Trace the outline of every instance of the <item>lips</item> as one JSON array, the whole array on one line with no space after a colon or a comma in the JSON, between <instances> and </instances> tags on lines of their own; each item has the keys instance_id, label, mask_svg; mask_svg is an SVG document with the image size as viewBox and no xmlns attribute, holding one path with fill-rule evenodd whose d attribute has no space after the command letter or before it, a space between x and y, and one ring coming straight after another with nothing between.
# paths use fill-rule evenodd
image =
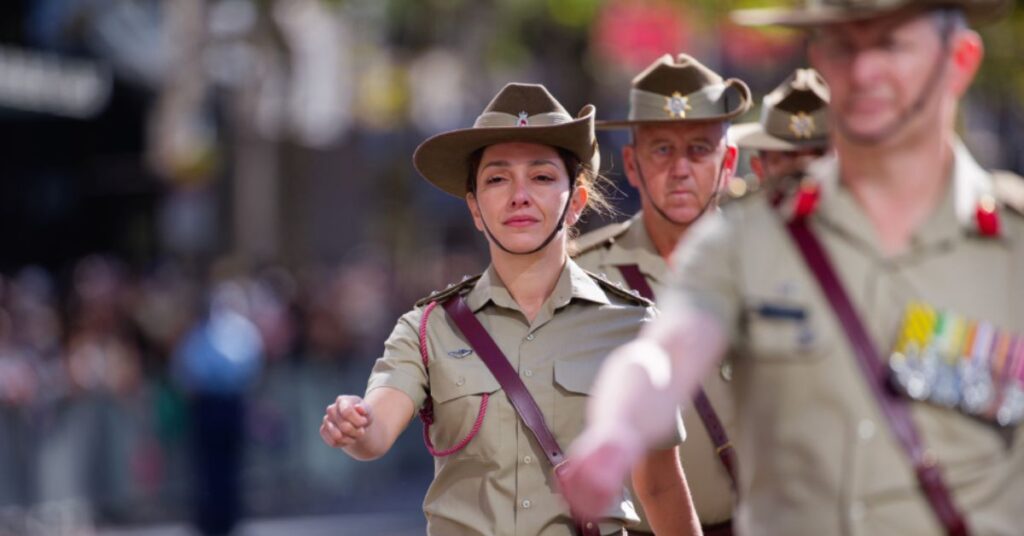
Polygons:
<instances>
[{"instance_id":1,"label":"lips","mask_svg":"<svg viewBox=\"0 0 1024 536\"><path fill-rule=\"evenodd\" d=\"M849 112L861 114L866 113L876 113L885 109L890 104L888 99L875 96L861 96L850 99L849 103L845 108Z\"/></svg>"},{"instance_id":2,"label":"lips","mask_svg":"<svg viewBox=\"0 0 1024 536\"><path fill-rule=\"evenodd\" d=\"M503 221L503 224L510 227L526 227L534 224L538 222L536 218L528 216L513 216Z\"/></svg>"}]
</instances>

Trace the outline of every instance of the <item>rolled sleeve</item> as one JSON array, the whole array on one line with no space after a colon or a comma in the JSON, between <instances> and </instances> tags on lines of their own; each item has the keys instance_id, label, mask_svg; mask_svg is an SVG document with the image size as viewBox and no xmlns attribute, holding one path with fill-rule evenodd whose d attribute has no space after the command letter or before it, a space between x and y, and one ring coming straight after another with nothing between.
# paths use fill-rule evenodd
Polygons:
<instances>
[{"instance_id":1,"label":"rolled sleeve","mask_svg":"<svg viewBox=\"0 0 1024 536\"><path fill-rule=\"evenodd\" d=\"M369 379L366 393L381 387L390 387L406 393L412 400L416 408L422 407L426 399L428 391L428 378L421 359L418 331L423 309L417 309L405 314L401 317L385 343L384 355L376 360Z\"/></svg>"}]
</instances>

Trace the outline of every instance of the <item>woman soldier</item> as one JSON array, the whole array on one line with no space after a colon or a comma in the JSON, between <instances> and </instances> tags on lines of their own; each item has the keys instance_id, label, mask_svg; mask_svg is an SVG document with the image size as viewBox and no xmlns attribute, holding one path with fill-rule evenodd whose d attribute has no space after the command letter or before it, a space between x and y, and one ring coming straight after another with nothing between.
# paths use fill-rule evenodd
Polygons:
<instances>
[{"instance_id":1,"label":"woman soldier","mask_svg":"<svg viewBox=\"0 0 1024 536\"><path fill-rule=\"evenodd\" d=\"M637 517L625 493L598 523L573 519L557 492L553 468L562 459L558 446L570 444L583 428L586 400L596 374L609 351L634 337L654 313L650 303L581 270L567 255L567 229L576 223L587 206L608 206L594 186L600 158L594 132L594 106L587 105L575 119L540 85L511 84L502 89L470 128L439 134L419 145L414 156L415 167L431 184L466 201L476 226L488 239L491 264L484 273L426 298L399 320L370 376L365 398L342 394L328 407L319 432L326 443L359 460L373 460L385 454L419 408L428 449L435 457L435 476L423 504L430 534L528 535L619 534ZM633 480L656 529L665 534L699 533L699 526L674 449L684 433L680 422L678 437L666 439L667 449L651 451L634 470Z\"/></svg>"}]
</instances>

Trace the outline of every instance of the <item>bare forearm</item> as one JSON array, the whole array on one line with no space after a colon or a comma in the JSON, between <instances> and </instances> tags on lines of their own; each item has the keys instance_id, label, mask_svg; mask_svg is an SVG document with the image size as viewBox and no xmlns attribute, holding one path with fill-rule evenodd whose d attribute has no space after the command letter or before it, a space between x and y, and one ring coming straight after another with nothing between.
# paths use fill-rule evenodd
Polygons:
<instances>
[{"instance_id":1,"label":"bare forearm","mask_svg":"<svg viewBox=\"0 0 1024 536\"><path fill-rule=\"evenodd\" d=\"M613 354L599 377L588 410L588 419L592 428L636 438L639 444L635 451L637 455L661 441L669 434L676 421L677 408L690 399L706 373L718 359L725 345L723 333L716 320L701 313L688 313L674 318L662 317L643 332L639 339L622 347Z\"/></svg>"},{"instance_id":2,"label":"bare forearm","mask_svg":"<svg viewBox=\"0 0 1024 536\"><path fill-rule=\"evenodd\" d=\"M389 451L393 443L393 439L389 440L388 435L381 425L375 422L366 428L365 434L361 438L351 445L341 448L344 452L353 458L362 461L371 461L380 458Z\"/></svg>"},{"instance_id":3,"label":"bare forearm","mask_svg":"<svg viewBox=\"0 0 1024 536\"><path fill-rule=\"evenodd\" d=\"M615 352L601 371L588 407L588 420L591 427L634 439L638 442L638 454L669 434L679 402L678 397L668 389L671 366L667 355L655 341L643 337L620 348Z\"/></svg>"},{"instance_id":4,"label":"bare forearm","mask_svg":"<svg viewBox=\"0 0 1024 536\"><path fill-rule=\"evenodd\" d=\"M570 449L570 461L558 477L564 494L575 511L584 517L597 518L607 509L630 471L647 451L668 436L669 429L676 423L677 407L694 393L705 374L719 358L725 346L724 332L717 319L707 314L678 312L665 314L644 330L639 339L616 350L603 367L589 402L586 428Z\"/></svg>"},{"instance_id":5,"label":"bare forearm","mask_svg":"<svg viewBox=\"0 0 1024 536\"><path fill-rule=\"evenodd\" d=\"M633 469L632 478L634 487L647 515L649 523L656 534L677 535L702 535L701 527L678 455L678 448L662 450L653 451L643 458Z\"/></svg>"}]
</instances>

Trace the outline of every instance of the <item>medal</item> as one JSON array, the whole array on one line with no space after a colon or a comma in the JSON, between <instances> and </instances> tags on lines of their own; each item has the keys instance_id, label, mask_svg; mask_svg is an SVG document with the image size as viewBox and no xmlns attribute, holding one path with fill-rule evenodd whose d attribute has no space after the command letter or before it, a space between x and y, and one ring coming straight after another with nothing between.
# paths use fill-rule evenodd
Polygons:
<instances>
[{"instance_id":1,"label":"medal","mask_svg":"<svg viewBox=\"0 0 1024 536\"><path fill-rule=\"evenodd\" d=\"M1012 355L1008 358L1009 362L1006 387L1003 392L1002 401L996 413L996 421L1002 426L1010 426L1019 423L1024 417L1024 337L1017 337L1013 346Z\"/></svg>"},{"instance_id":2,"label":"medal","mask_svg":"<svg viewBox=\"0 0 1024 536\"><path fill-rule=\"evenodd\" d=\"M961 412L1003 426L1011 426L1024 421L1024 337L1003 332L991 323L972 320L948 311L938 311L923 303L910 303L907 307L902 326L888 364L891 380L895 389L913 400L924 401Z\"/></svg>"},{"instance_id":3,"label":"medal","mask_svg":"<svg viewBox=\"0 0 1024 536\"><path fill-rule=\"evenodd\" d=\"M965 357L961 362L962 396L961 405L964 410L973 415L982 415L991 406L995 393L989 361L989 357L995 344L995 328L990 324L983 322L972 326L970 339Z\"/></svg>"},{"instance_id":4,"label":"medal","mask_svg":"<svg viewBox=\"0 0 1024 536\"><path fill-rule=\"evenodd\" d=\"M960 400L960 379L959 370L956 364L958 341L961 334L962 322L960 318L947 313L941 313L937 323L936 336L937 342L930 347L932 351L928 358L933 360L936 372L933 379L931 401L940 405L948 407L954 407L958 405Z\"/></svg>"}]
</instances>

